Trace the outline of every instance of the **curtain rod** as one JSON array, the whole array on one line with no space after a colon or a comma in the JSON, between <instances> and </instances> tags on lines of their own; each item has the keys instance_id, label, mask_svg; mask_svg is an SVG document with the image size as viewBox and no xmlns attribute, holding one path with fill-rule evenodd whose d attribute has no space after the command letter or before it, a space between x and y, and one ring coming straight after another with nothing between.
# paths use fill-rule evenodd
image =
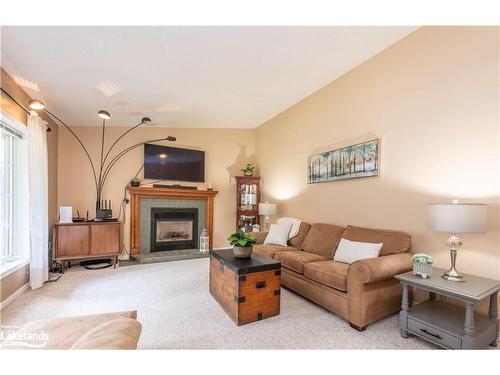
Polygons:
<instances>
[{"instance_id":1,"label":"curtain rod","mask_svg":"<svg viewBox=\"0 0 500 375\"><path fill-rule=\"evenodd\" d=\"M0 87L0 90L4 93L12 100L29 115L31 113L25 106L20 103L4 89L2 88L4 87ZM51 129L47 123L45 121L45 124L47 132L51 132Z\"/></svg>"}]
</instances>

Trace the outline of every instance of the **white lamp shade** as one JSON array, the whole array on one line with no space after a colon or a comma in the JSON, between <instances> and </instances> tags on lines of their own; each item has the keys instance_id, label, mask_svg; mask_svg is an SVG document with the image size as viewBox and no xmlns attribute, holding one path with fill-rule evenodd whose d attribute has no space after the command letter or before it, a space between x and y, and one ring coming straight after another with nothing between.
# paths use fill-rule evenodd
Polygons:
<instances>
[{"instance_id":1,"label":"white lamp shade","mask_svg":"<svg viewBox=\"0 0 500 375\"><path fill-rule=\"evenodd\" d=\"M436 231L455 233L484 233L486 229L486 220L487 204L471 204L451 203L449 204L428 204L428 225L431 230Z\"/></svg>"},{"instance_id":2,"label":"white lamp shade","mask_svg":"<svg viewBox=\"0 0 500 375\"><path fill-rule=\"evenodd\" d=\"M271 216L276 214L276 204L267 202L265 203L259 203L259 214L265 216Z\"/></svg>"}]
</instances>

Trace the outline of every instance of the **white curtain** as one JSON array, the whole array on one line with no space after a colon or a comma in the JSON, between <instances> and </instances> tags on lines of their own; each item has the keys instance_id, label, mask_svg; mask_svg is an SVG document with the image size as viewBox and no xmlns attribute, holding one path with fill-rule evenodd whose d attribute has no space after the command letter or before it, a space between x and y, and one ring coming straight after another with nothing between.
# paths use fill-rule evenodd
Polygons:
<instances>
[{"instance_id":1,"label":"white curtain","mask_svg":"<svg viewBox=\"0 0 500 375\"><path fill-rule=\"evenodd\" d=\"M29 168L29 201L30 223L30 285L32 289L40 288L48 278L48 171L47 140L46 127L44 122L37 114L31 114L28 118L28 146Z\"/></svg>"}]
</instances>

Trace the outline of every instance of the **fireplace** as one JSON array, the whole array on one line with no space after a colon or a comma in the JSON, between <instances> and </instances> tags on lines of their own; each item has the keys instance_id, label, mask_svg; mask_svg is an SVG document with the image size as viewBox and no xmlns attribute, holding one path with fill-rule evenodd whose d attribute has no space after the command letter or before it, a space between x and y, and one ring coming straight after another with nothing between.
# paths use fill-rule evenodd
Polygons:
<instances>
[{"instance_id":1,"label":"fireplace","mask_svg":"<svg viewBox=\"0 0 500 375\"><path fill-rule=\"evenodd\" d=\"M150 248L150 252L187 249L194 249L198 248L198 208L175 208L153 207L151 210L151 234L150 239L151 243Z\"/></svg>"},{"instance_id":2,"label":"fireplace","mask_svg":"<svg viewBox=\"0 0 500 375\"><path fill-rule=\"evenodd\" d=\"M143 253L149 253L152 248L151 244L152 234L151 225L152 227L151 212L151 208L171 208L175 207L192 208L196 208L198 212L198 235L193 237L197 240L200 233L200 228L203 227L207 229L209 237L210 248L212 248L213 238L214 198L217 196L218 192L214 190L191 190L145 187L144 186L136 187L128 186L127 189L130 195L130 252L131 256Z\"/></svg>"}]
</instances>

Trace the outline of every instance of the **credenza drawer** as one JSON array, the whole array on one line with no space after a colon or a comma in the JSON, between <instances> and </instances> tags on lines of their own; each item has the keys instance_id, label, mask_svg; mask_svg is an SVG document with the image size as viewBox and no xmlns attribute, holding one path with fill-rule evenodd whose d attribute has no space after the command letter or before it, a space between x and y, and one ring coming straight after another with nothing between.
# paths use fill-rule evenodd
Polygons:
<instances>
[{"instance_id":1,"label":"credenza drawer","mask_svg":"<svg viewBox=\"0 0 500 375\"><path fill-rule=\"evenodd\" d=\"M446 347L452 349L461 349L461 339L455 336L425 324L419 321L412 319L410 316L408 319L408 330L438 344Z\"/></svg>"}]
</instances>

